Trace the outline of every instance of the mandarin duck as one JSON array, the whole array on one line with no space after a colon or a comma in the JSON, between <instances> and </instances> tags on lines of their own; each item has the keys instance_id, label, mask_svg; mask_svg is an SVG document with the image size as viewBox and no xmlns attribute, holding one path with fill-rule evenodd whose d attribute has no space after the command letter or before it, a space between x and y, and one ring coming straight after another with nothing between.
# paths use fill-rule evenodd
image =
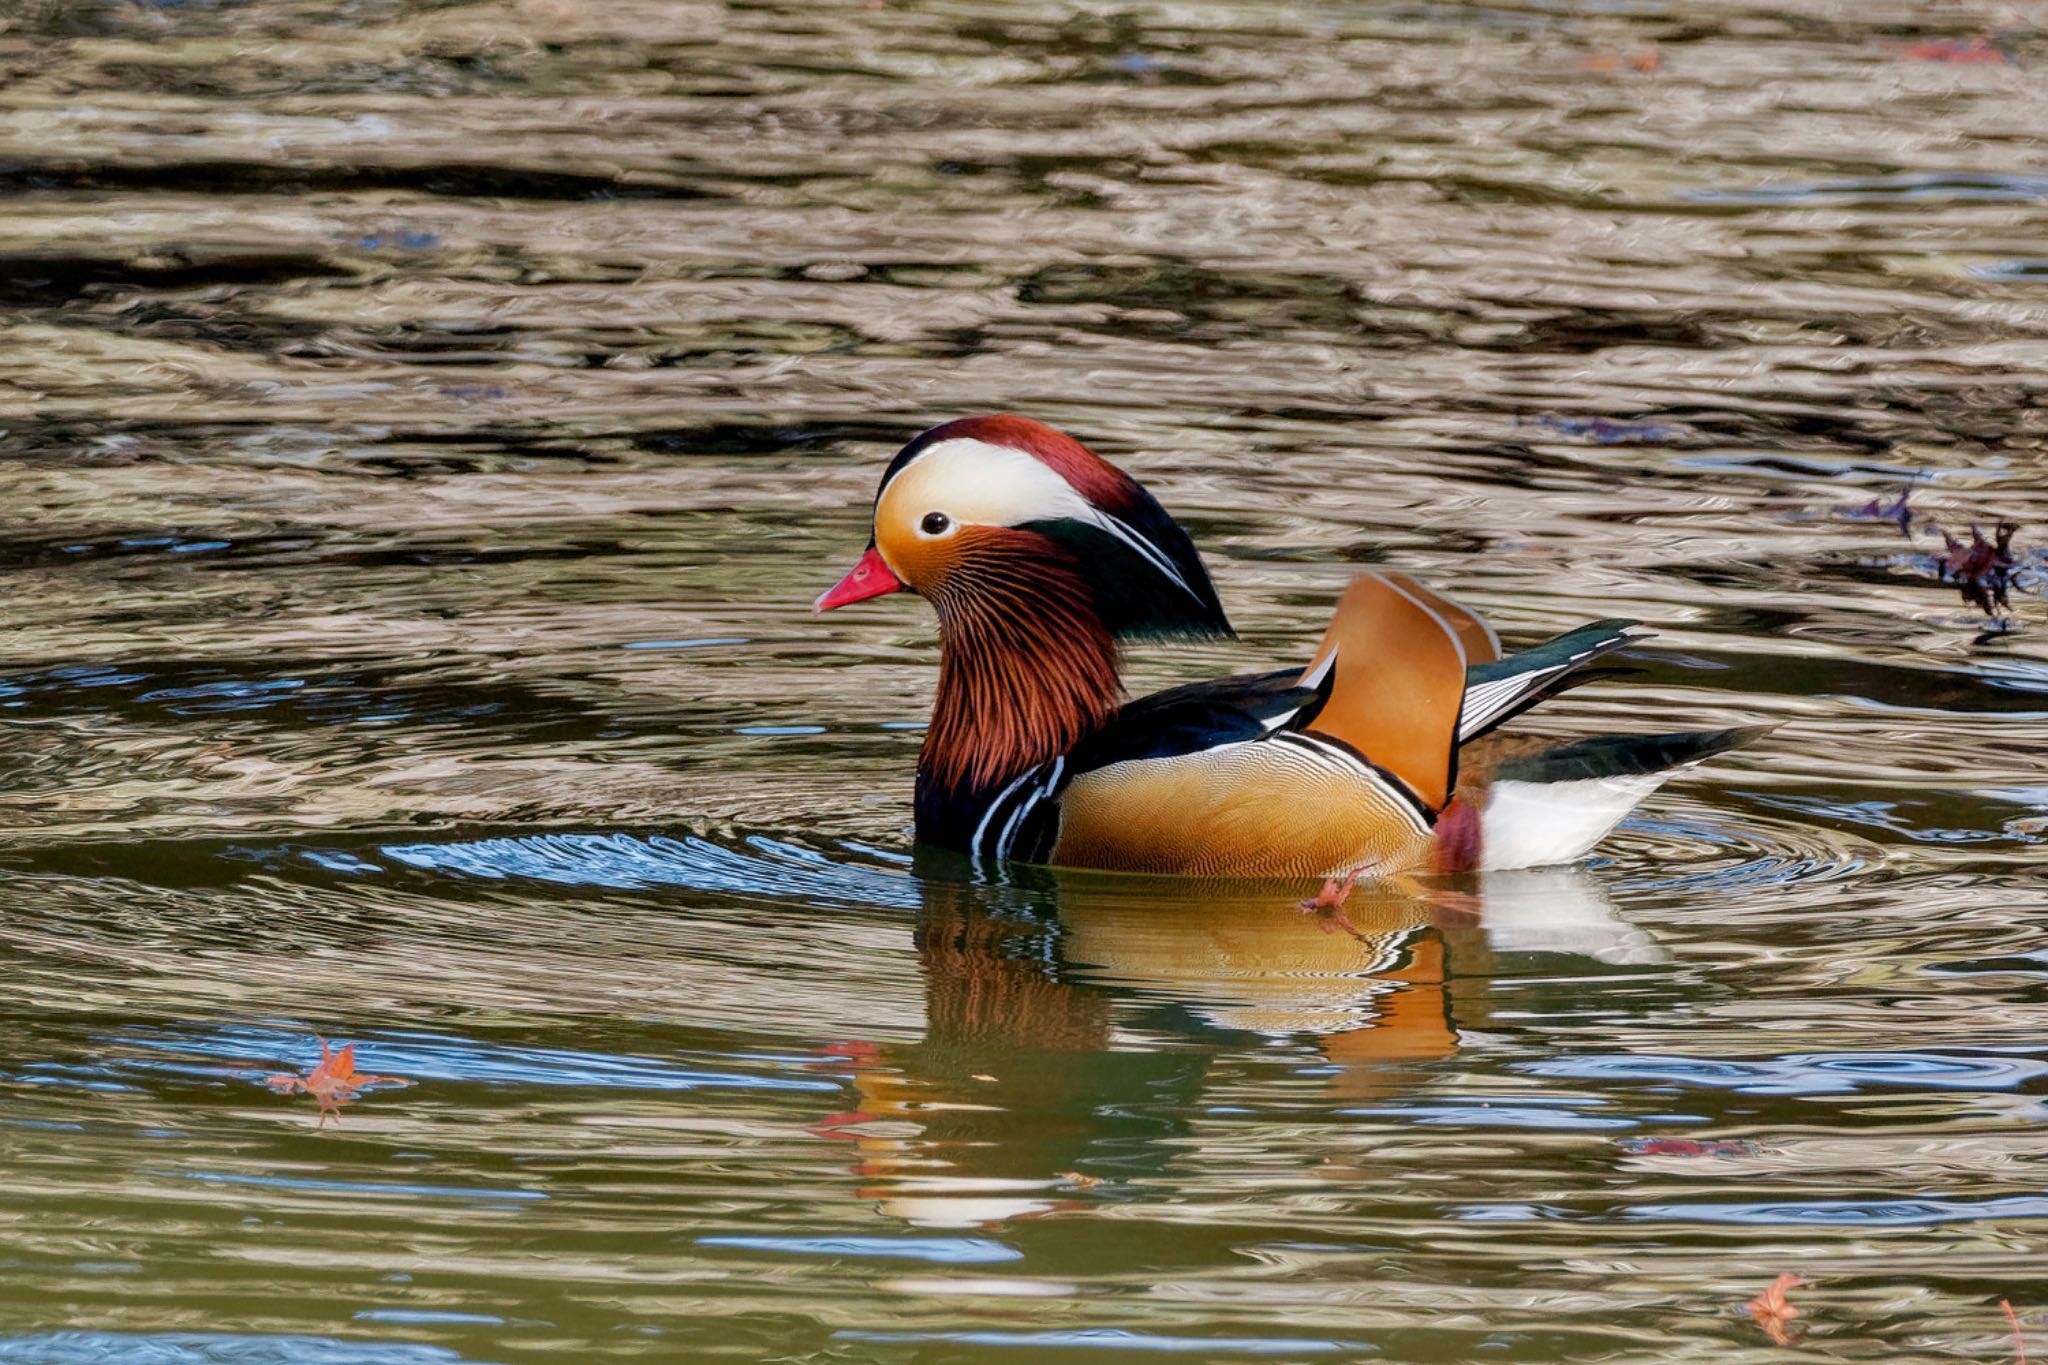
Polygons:
<instances>
[{"instance_id":1,"label":"mandarin duck","mask_svg":"<svg viewBox=\"0 0 2048 1365\"><path fill-rule=\"evenodd\" d=\"M1197 682L1125 702L1120 680L1120 642L1148 638L1213 639L1235 636L1191 537L1140 484L1068 435L1029 418L999 414L949 421L911 439L884 470L873 508L871 542L852 569L814 603L823 612L907 589L931 602L941 627L937 694L915 774L915 824L918 841L982 858L1209 877L1326 877L1485 870L1569 862L1586 853L1671 773L1755 737L1757 728L1559 740L1494 734L1506 720L1601 671L1589 666L1642 634L1633 621L1601 620L1510 655L1481 619L1401 573L1363 573L1345 591L1319 647L1304 666Z\"/></svg>"}]
</instances>

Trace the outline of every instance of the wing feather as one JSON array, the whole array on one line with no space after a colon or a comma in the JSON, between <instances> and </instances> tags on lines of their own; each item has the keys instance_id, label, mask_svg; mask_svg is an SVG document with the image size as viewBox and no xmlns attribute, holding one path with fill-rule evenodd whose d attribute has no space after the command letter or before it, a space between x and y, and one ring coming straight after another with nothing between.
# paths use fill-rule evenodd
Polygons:
<instances>
[{"instance_id":1,"label":"wing feather","mask_svg":"<svg viewBox=\"0 0 2048 1365\"><path fill-rule=\"evenodd\" d=\"M1466 686L1467 659L1456 626L1425 601L1382 574L1366 573L1354 581L1340 602L1320 648L1302 680L1328 684L1329 698L1307 729L1339 738L1399 779L1431 810L1442 809L1456 784L1457 744Z\"/></svg>"}]
</instances>

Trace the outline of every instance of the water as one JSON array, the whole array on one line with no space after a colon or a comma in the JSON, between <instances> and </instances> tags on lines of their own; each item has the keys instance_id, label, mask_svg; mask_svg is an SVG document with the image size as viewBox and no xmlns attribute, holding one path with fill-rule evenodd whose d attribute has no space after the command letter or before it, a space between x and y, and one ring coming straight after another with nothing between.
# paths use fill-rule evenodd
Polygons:
<instances>
[{"instance_id":1,"label":"water","mask_svg":"<svg viewBox=\"0 0 2048 1365\"><path fill-rule=\"evenodd\" d=\"M1761 1361L1781 1356L1740 1305L1788 1269L1812 1352L1882 1362L2013 1359L2000 1297L2048 1329L2047 619L2037 590L2048 517L2046 35L1995 4L1181 4L1124 10L1015 4L16 0L0 33L0 1020L0 1362L1082 1361L1263 1359ZM1215 886L1060 873L982 881L909 845L908 780L934 667L928 616L905 598L817 619L807 605L853 558L880 462L933 420L1005 408L1062 424L1145 478L1204 546L1243 643L1140 653L1137 687L1302 659L1358 564L1391 564L1471 601L1517 641L1611 615L1653 624L1629 685L1574 692L1532 720L1559 733L1776 721L1774 736L1679 781L1585 866L1356 900L1350 932L1298 914L1302 886ZM2020 523L2015 629L1995 631L1933 574L1938 535L1851 513L1914 480L1913 507L1944 527ZM393 1076L330 1117L263 1082L317 1061L316 1035L356 1043L359 1071ZM1988 32L2011 61L1910 59Z\"/></svg>"}]
</instances>

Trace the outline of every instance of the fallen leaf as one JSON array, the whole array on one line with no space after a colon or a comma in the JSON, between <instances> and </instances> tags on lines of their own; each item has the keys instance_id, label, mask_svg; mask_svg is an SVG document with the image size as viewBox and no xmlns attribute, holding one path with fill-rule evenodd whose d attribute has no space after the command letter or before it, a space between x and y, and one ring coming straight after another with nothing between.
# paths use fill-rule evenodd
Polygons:
<instances>
[{"instance_id":1,"label":"fallen leaf","mask_svg":"<svg viewBox=\"0 0 2048 1365\"><path fill-rule=\"evenodd\" d=\"M314 1095L319 1104L319 1126L323 1126L331 1114L339 1125L341 1106L358 1098L363 1089L376 1084L409 1085L410 1081L397 1077L355 1073L354 1044L348 1044L335 1051L324 1037L318 1039L321 1050L321 1060L306 1077L279 1074L266 1077L266 1084L283 1095L302 1092Z\"/></svg>"},{"instance_id":2,"label":"fallen leaf","mask_svg":"<svg viewBox=\"0 0 2048 1365\"><path fill-rule=\"evenodd\" d=\"M2017 563L2010 547L2018 528L2011 522L2000 522L1994 532L1995 540L1988 542L1974 524L1970 528L1970 540L1964 543L1943 529L1946 552L1938 564L1941 578L1956 583L1966 602L1975 605L1987 615L1995 615L2009 607L2009 593Z\"/></svg>"},{"instance_id":3,"label":"fallen leaf","mask_svg":"<svg viewBox=\"0 0 2048 1365\"><path fill-rule=\"evenodd\" d=\"M1747 1156L1755 1154L1757 1150L1753 1144L1738 1140L1699 1140L1680 1138L1646 1138L1623 1140L1620 1144L1623 1150L1633 1155L1651 1155L1693 1157Z\"/></svg>"},{"instance_id":4,"label":"fallen leaf","mask_svg":"<svg viewBox=\"0 0 2048 1365\"><path fill-rule=\"evenodd\" d=\"M1902 534L1910 535L1910 527L1915 515L1908 503L1913 486L1909 483L1901 488L1896 498L1888 502L1875 497L1862 507L1848 512L1847 517L1853 520L1889 520L1898 526Z\"/></svg>"},{"instance_id":5,"label":"fallen leaf","mask_svg":"<svg viewBox=\"0 0 2048 1365\"><path fill-rule=\"evenodd\" d=\"M1059 1172L1058 1177L1071 1188L1084 1190L1096 1188L1104 1183L1104 1179L1075 1171Z\"/></svg>"},{"instance_id":6,"label":"fallen leaf","mask_svg":"<svg viewBox=\"0 0 2048 1365\"><path fill-rule=\"evenodd\" d=\"M1804 1286L1805 1282L1794 1274L1785 1273L1779 1275L1768 1288L1748 1302L1746 1306L1751 1316L1775 1345L1788 1346L1794 1341L1789 1330L1790 1321L1800 1315L1800 1310L1787 1301L1787 1290Z\"/></svg>"},{"instance_id":7,"label":"fallen leaf","mask_svg":"<svg viewBox=\"0 0 2048 1365\"><path fill-rule=\"evenodd\" d=\"M2008 51L1981 38L1966 40L1940 40L1913 44L1901 49L1902 59L1953 64L2014 64L2015 59Z\"/></svg>"},{"instance_id":8,"label":"fallen leaf","mask_svg":"<svg viewBox=\"0 0 2048 1365\"><path fill-rule=\"evenodd\" d=\"M1580 57L1578 64L1580 70L1591 73L1614 73L1626 68L1645 75L1654 74L1661 65L1661 54L1657 46L1652 45L1627 53L1612 51L1585 54Z\"/></svg>"},{"instance_id":9,"label":"fallen leaf","mask_svg":"<svg viewBox=\"0 0 2048 1365\"><path fill-rule=\"evenodd\" d=\"M1567 435L1586 436L1601 444L1614 444L1638 442L1661 442L1673 439L1680 432L1675 426L1655 422L1615 420L1600 416L1576 418L1545 415L1536 419L1536 424Z\"/></svg>"}]
</instances>

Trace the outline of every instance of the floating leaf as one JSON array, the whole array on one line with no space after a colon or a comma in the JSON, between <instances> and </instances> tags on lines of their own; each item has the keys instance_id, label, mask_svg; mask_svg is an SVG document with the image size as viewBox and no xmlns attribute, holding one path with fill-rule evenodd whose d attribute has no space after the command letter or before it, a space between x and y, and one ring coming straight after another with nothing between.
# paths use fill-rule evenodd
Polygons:
<instances>
[{"instance_id":1,"label":"floating leaf","mask_svg":"<svg viewBox=\"0 0 2048 1365\"><path fill-rule=\"evenodd\" d=\"M381 1084L406 1085L411 1083L399 1077L364 1074L355 1072L353 1043L334 1050L324 1037L317 1039L321 1049L321 1060L306 1077L278 1074L266 1077L266 1083L281 1094L303 1092L315 1096L319 1104L319 1126L323 1126L331 1114L339 1125L341 1105L354 1101L366 1087Z\"/></svg>"},{"instance_id":2,"label":"floating leaf","mask_svg":"<svg viewBox=\"0 0 2048 1365\"><path fill-rule=\"evenodd\" d=\"M1994 531L1995 541L1987 541L1974 524L1970 527L1970 540L1964 543L1943 529L1946 552L1938 565L1943 580L1956 583L1965 600L1989 615L1995 615L2009 607L2009 592L2018 563L2010 548L2018 527L2011 522L2000 522Z\"/></svg>"},{"instance_id":3,"label":"floating leaf","mask_svg":"<svg viewBox=\"0 0 2048 1365\"><path fill-rule=\"evenodd\" d=\"M1913 485L1909 483L1901 487L1896 498L1888 502L1876 497L1862 507L1844 514L1851 520L1889 520L1898 526L1902 534L1910 534L1910 527L1915 515L1908 504Z\"/></svg>"},{"instance_id":4,"label":"floating leaf","mask_svg":"<svg viewBox=\"0 0 2048 1365\"><path fill-rule=\"evenodd\" d=\"M1585 54L1579 58L1579 69L1591 73L1611 74L1627 69L1646 75L1654 74L1661 66L1661 51L1653 44L1630 52L1610 51Z\"/></svg>"},{"instance_id":5,"label":"floating leaf","mask_svg":"<svg viewBox=\"0 0 2048 1365\"><path fill-rule=\"evenodd\" d=\"M1800 1310L1787 1300L1787 1290L1803 1286L1805 1282L1796 1275L1785 1273L1780 1275L1764 1291L1749 1301L1746 1306L1751 1316L1775 1345L1788 1347L1793 1341L1789 1328L1790 1321L1800 1315Z\"/></svg>"},{"instance_id":6,"label":"floating leaf","mask_svg":"<svg viewBox=\"0 0 2048 1365\"><path fill-rule=\"evenodd\" d=\"M1753 1156L1757 1150L1753 1144L1738 1140L1700 1140L1681 1138L1641 1138L1623 1140L1619 1145L1631 1155L1647 1155L1693 1157Z\"/></svg>"},{"instance_id":7,"label":"floating leaf","mask_svg":"<svg viewBox=\"0 0 2048 1365\"><path fill-rule=\"evenodd\" d=\"M1953 64L2015 64L2015 59L2010 52L1982 38L1966 40L1938 40L1909 45L1901 50L1902 59Z\"/></svg>"}]
</instances>

